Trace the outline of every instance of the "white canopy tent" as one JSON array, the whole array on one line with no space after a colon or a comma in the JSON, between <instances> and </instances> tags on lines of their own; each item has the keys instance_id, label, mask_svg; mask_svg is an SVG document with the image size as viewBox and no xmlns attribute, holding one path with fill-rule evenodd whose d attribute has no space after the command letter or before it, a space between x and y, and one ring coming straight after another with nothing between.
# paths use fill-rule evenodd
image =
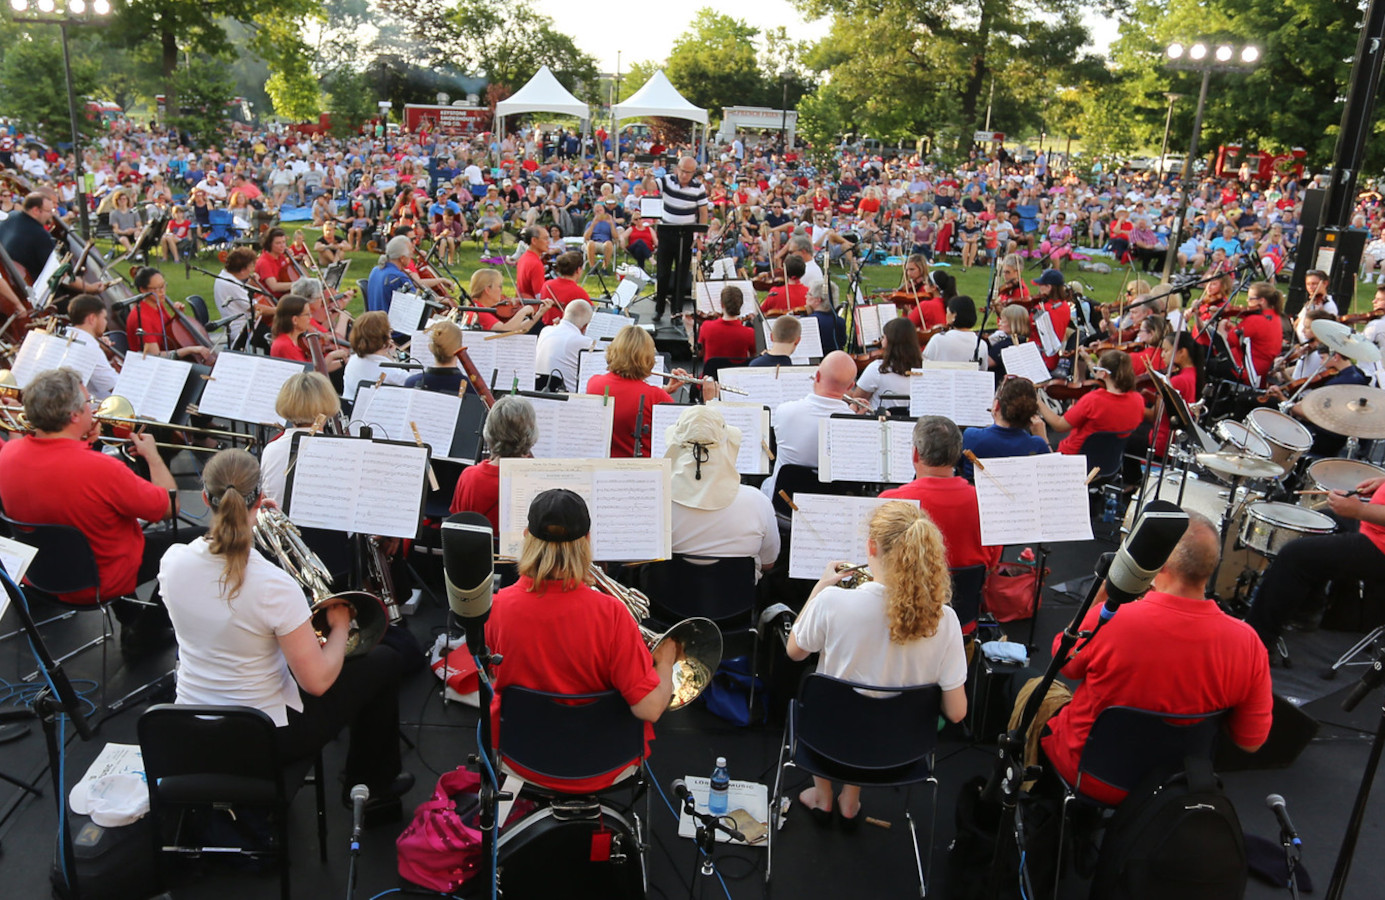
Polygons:
<instances>
[{"instance_id":1,"label":"white canopy tent","mask_svg":"<svg viewBox=\"0 0 1385 900\"><path fill-rule=\"evenodd\" d=\"M616 133L614 142L617 166L619 162L619 121L626 119L653 116L684 119L703 125L703 140L699 146L704 146L708 121L707 110L695 106L680 94L661 69L655 73L636 93L627 100L613 106L613 129Z\"/></svg>"},{"instance_id":2,"label":"white canopy tent","mask_svg":"<svg viewBox=\"0 0 1385 900\"><path fill-rule=\"evenodd\" d=\"M496 105L496 135L504 135L504 120L507 116L535 112L549 112L574 116L586 123L590 120L590 110L587 105L576 98L558 81L546 64L517 92Z\"/></svg>"}]
</instances>

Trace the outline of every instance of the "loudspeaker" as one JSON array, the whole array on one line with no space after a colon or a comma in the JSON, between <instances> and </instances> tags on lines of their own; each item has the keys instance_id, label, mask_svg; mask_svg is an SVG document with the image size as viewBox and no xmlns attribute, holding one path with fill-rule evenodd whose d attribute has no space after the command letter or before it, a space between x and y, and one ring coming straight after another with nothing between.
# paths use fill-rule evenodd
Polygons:
<instances>
[{"instance_id":1,"label":"loudspeaker","mask_svg":"<svg viewBox=\"0 0 1385 900\"><path fill-rule=\"evenodd\" d=\"M1329 283L1328 292L1338 303L1339 311L1348 311L1355 296L1357 280L1368 232L1358 229L1329 227L1322 229L1319 238L1318 260L1326 260L1330 252Z\"/></svg>"},{"instance_id":2,"label":"loudspeaker","mask_svg":"<svg viewBox=\"0 0 1385 900\"><path fill-rule=\"evenodd\" d=\"M1302 208L1300 218L1301 234L1285 306L1285 315L1294 318L1306 302L1307 294L1304 285L1305 274L1314 267L1320 223L1328 192L1320 189L1308 189L1303 192Z\"/></svg>"},{"instance_id":3,"label":"loudspeaker","mask_svg":"<svg viewBox=\"0 0 1385 900\"><path fill-rule=\"evenodd\" d=\"M1319 728L1319 722L1276 693L1273 698L1273 720L1270 734L1263 746L1253 754L1240 749L1224 736L1218 747L1214 763L1215 770L1220 773L1243 771L1286 768L1292 764L1314 738Z\"/></svg>"}]
</instances>

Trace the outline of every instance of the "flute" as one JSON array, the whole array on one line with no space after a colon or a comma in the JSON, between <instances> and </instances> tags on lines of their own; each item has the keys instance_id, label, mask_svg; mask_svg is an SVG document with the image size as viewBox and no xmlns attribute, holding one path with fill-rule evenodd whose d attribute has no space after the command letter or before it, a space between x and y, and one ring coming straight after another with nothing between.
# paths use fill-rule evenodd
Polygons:
<instances>
[{"instance_id":1,"label":"flute","mask_svg":"<svg viewBox=\"0 0 1385 900\"><path fill-rule=\"evenodd\" d=\"M715 379L708 377L699 378L690 376L679 376L659 371L651 371L652 375L675 381L679 381L690 384L717 384L720 391L747 396L749 392L741 389L719 384Z\"/></svg>"}]
</instances>

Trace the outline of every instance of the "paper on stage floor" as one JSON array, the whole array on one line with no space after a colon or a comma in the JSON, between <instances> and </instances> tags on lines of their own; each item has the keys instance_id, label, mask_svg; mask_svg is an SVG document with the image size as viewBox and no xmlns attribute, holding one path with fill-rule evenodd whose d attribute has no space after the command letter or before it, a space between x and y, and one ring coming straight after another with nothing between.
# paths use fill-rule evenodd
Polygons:
<instances>
[{"instance_id":1,"label":"paper on stage floor","mask_svg":"<svg viewBox=\"0 0 1385 900\"><path fill-rule=\"evenodd\" d=\"M742 808L761 824L768 824L768 789L766 785L753 782L733 780L729 783L727 794L728 812ZM693 797L697 808L701 812L708 812L708 801L710 793L710 779L705 776L688 775L683 779ZM678 833L681 838L694 838L696 830L690 814L680 809ZM732 843L738 846L764 847L767 842L763 841L753 844L735 840L721 831L716 831L716 840L721 843Z\"/></svg>"},{"instance_id":2,"label":"paper on stage floor","mask_svg":"<svg viewBox=\"0 0 1385 900\"><path fill-rule=\"evenodd\" d=\"M1088 469L1086 457L1079 455L1048 454L1039 456L984 459L975 474L983 546L996 546L1042 541L1051 542L1093 539L1085 481Z\"/></svg>"}]
</instances>

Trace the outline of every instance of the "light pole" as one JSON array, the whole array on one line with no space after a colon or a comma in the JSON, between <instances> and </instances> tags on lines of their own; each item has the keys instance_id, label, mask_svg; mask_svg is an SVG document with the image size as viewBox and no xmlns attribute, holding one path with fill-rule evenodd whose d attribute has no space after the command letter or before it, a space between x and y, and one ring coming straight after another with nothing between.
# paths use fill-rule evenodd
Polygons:
<instances>
[{"instance_id":1,"label":"light pole","mask_svg":"<svg viewBox=\"0 0 1385 900\"><path fill-rule=\"evenodd\" d=\"M66 0L62 8L56 0L37 0L32 12L29 0L10 0L15 20L21 22L59 25L60 32L75 170L80 233L84 239L90 239L88 196L78 120L78 110L72 76L68 35L68 26L92 24L95 19L107 17L112 12L109 0Z\"/></svg>"},{"instance_id":2,"label":"light pole","mask_svg":"<svg viewBox=\"0 0 1385 900\"><path fill-rule=\"evenodd\" d=\"M1217 45L1215 49L1200 40L1187 47L1180 43L1170 44L1166 51L1167 64L1174 69L1201 72L1202 77L1188 152L1184 162L1180 186L1179 205L1170 235L1162 277L1163 284L1170 282L1178 247L1181 243L1184 220L1186 216L1192 172L1197 155L1204 108L1211 73L1215 71L1234 71L1248 69L1258 62L1260 55L1258 48L1251 46L1237 48L1227 44ZM1170 99L1170 116L1173 103Z\"/></svg>"},{"instance_id":3,"label":"light pole","mask_svg":"<svg viewBox=\"0 0 1385 900\"><path fill-rule=\"evenodd\" d=\"M788 146L787 117L787 95L789 78L791 73L787 68L780 73L782 88L781 115L781 159Z\"/></svg>"},{"instance_id":4,"label":"light pole","mask_svg":"<svg viewBox=\"0 0 1385 900\"><path fill-rule=\"evenodd\" d=\"M1164 96L1168 102L1165 127L1162 140L1160 156L1157 168L1159 182L1162 184L1170 131L1172 114L1175 102L1184 95L1173 92L1165 92Z\"/></svg>"}]
</instances>

